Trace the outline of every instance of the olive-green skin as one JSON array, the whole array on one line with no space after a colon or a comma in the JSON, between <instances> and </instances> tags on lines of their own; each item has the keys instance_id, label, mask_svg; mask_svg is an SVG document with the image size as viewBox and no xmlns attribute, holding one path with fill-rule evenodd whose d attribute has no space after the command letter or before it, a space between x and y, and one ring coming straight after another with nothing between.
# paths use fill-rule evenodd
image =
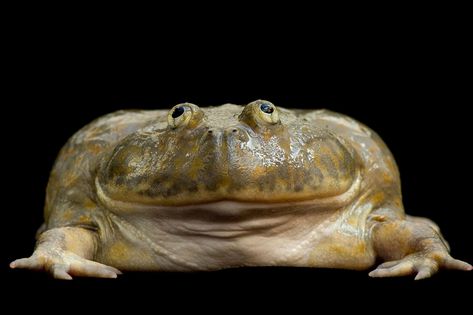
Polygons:
<instances>
[{"instance_id":1,"label":"olive-green skin","mask_svg":"<svg viewBox=\"0 0 473 315\"><path fill-rule=\"evenodd\" d=\"M349 117L325 110L291 110L276 106L266 101L259 100L243 106L229 104L203 108L187 103L177 105L170 110L138 111L119 111L97 119L76 133L61 151L51 174L46 197L45 222L38 234L39 244L33 256L12 263L12 267L49 270L56 278L69 279L71 275L84 276L113 277L121 270L211 270L241 266L304 266L361 269L371 268L377 258L390 261L369 274L373 276L392 276L416 273L418 279L430 276L440 267L469 270L472 266L449 257L448 247L435 224L427 219L406 216L402 205L399 174L395 161L383 141L370 129Z\"/></svg>"}]
</instances>

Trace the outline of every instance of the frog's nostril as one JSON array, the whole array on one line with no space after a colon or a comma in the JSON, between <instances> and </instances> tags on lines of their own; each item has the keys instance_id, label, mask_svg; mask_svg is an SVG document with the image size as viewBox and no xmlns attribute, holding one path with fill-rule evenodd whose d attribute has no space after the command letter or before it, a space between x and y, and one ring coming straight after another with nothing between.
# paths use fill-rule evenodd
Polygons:
<instances>
[{"instance_id":1,"label":"frog's nostril","mask_svg":"<svg viewBox=\"0 0 473 315\"><path fill-rule=\"evenodd\" d=\"M212 128L211 130L210 128L208 131L208 134L212 134L213 132Z\"/></svg>"},{"instance_id":2,"label":"frog's nostril","mask_svg":"<svg viewBox=\"0 0 473 315\"><path fill-rule=\"evenodd\" d=\"M237 127L230 127L226 129L225 132L227 134L238 134L240 131L241 130Z\"/></svg>"}]
</instances>

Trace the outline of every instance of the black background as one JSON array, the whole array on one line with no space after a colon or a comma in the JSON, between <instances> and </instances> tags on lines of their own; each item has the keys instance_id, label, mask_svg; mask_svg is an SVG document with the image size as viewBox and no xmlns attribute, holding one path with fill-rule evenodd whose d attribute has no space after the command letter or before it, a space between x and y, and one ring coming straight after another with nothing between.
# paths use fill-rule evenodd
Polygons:
<instances>
[{"instance_id":1,"label":"black background","mask_svg":"<svg viewBox=\"0 0 473 315\"><path fill-rule=\"evenodd\" d=\"M1 278L11 296L35 295L46 301L52 296L72 305L86 307L92 299L120 306L132 296L143 303L168 303L175 306L209 307L222 300L231 308L246 305L246 301L258 301L263 304L316 307L330 297L356 304L378 302L381 307L396 307L407 301L435 304L451 295L456 302L466 299L466 287L472 287L472 273L444 271L429 280L414 282L411 278L393 279L370 279L365 272L334 270L282 268L248 268L210 273L157 273L125 274L117 280L80 279L66 283L52 280L47 275L7 269L8 263L13 259L30 255L33 249L35 232L41 223L44 192L50 169L60 148L75 131L98 116L122 108L168 108L186 100L201 106L229 103L245 104L256 99L266 99L277 105L290 108L326 108L352 116L378 132L391 149L400 167L405 208L408 214L429 217L438 223L451 246L453 256L472 263L471 182L471 76L467 46L461 33L462 19L445 20L421 15L385 20L383 15L371 22L361 19L341 26L335 19L329 23L315 23L319 16L305 16L294 23L285 20L285 16L256 15L249 17L224 18L218 16L209 25L182 17L165 24L148 18L131 28L124 17L102 26L86 28L87 23L78 18L69 23L66 16L52 24L47 18L20 30L13 24L11 56L8 60L2 120L4 192L3 205ZM330 302L333 308L348 305ZM180 303L169 302L176 297L181 299Z\"/></svg>"}]
</instances>

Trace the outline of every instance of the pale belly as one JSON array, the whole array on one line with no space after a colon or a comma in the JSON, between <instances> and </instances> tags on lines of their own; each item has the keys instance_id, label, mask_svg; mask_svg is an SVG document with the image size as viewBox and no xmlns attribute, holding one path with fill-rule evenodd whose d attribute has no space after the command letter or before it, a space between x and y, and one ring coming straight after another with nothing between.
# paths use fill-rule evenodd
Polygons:
<instances>
[{"instance_id":1,"label":"pale belly","mask_svg":"<svg viewBox=\"0 0 473 315\"><path fill-rule=\"evenodd\" d=\"M133 207L133 212L122 205L121 209L110 214L110 219L115 224L114 235L103 242L98 260L124 270L152 270L175 271L212 270L243 266L293 266L362 269L370 267L374 262L374 255L364 224L369 209L359 209L349 205L338 205L332 201L325 202L305 202L268 205L231 202L219 202L200 206L172 208L168 207L150 209L146 207Z\"/></svg>"}]
</instances>

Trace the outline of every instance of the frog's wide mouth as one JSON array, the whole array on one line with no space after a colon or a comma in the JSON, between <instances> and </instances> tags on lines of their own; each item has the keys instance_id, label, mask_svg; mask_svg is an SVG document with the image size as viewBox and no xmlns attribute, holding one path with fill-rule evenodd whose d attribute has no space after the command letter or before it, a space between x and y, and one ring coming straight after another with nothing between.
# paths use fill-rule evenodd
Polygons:
<instances>
[{"instance_id":1,"label":"frog's wide mouth","mask_svg":"<svg viewBox=\"0 0 473 315\"><path fill-rule=\"evenodd\" d=\"M126 193L117 198L110 196L105 192L96 178L96 185L97 195L100 202L106 209L119 213L146 211L172 211L172 213L181 212L192 212L197 213L207 211L205 212L214 213L221 217L241 215L242 213L253 212L257 211L261 213L269 209L270 212L280 212L292 208L308 207L312 209L340 208L351 202L360 191L361 183L361 177L357 176L348 190L340 194L333 196L326 196L310 198L292 199L287 200L274 198L269 200L254 199L250 198L246 199L242 198L224 198L212 200L200 201L193 199L183 200L173 203L171 199L164 203L158 202L150 202L149 199L139 200L126 200Z\"/></svg>"}]
</instances>

